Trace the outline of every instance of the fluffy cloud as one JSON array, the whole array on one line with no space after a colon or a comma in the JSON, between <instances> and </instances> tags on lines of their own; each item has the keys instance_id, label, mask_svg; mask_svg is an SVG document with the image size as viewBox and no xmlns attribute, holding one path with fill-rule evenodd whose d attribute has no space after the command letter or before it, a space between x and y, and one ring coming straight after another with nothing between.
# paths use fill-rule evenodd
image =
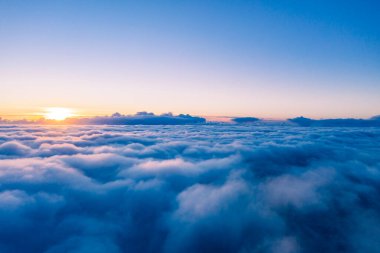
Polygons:
<instances>
[{"instance_id":1,"label":"fluffy cloud","mask_svg":"<svg viewBox=\"0 0 380 253\"><path fill-rule=\"evenodd\" d=\"M4 125L0 127L0 253L27 252L33 253L88 252L252 252L275 253L318 252L377 252L379 248L380 226L380 128L305 128L290 126L230 125L144 126L63 126Z\"/></svg>"},{"instance_id":2,"label":"fluffy cloud","mask_svg":"<svg viewBox=\"0 0 380 253\"><path fill-rule=\"evenodd\" d=\"M27 146L22 144L16 141L10 141L8 142L2 143L0 146L0 155L3 156L21 156L25 155L32 150Z\"/></svg>"}]
</instances>

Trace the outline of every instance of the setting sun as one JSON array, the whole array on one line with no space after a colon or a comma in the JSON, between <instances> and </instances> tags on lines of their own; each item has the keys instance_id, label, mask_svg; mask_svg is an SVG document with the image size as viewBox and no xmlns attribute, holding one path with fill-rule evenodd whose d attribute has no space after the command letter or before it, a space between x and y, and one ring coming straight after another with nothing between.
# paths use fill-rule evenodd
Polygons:
<instances>
[{"instance_id":1,"label":"setting sun","mask_svg":"<svg viewBox=\"0 0 380 253\"><path fill-rule=\"evenodd\" d=\"M47 107L46 112L44 115L45 119L53 120L57 120L59 121L64 120L69 117L73 116L73 113L71 109L65 108L54 107L52 108L48 108Z\"/></svg>"}]
</instances>

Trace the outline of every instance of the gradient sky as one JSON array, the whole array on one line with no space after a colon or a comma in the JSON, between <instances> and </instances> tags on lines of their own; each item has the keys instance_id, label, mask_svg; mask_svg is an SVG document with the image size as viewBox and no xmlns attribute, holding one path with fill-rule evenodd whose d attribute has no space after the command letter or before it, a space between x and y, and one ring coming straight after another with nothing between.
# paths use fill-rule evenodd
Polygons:
<instances>
[{"instance_id":1,"label":"gradient sky","mask_svg":"<svg viewBox=\"0 0 380 253\"><path fill-rule=\"evenodd\" d=\"M65 0L58 1L10 0L0 0L0 114L8 118L12 115L23 116L40 112L47 107L72 107L81 115L103 115L117 111L128 114L144 110L159 113L168 112L218 116L252 116L270 118L284 118L302 115L315 118L342 117L369 117L380 113L380 1L254 1L230 0L177 1Z\"/></svg>"}]
</instances>

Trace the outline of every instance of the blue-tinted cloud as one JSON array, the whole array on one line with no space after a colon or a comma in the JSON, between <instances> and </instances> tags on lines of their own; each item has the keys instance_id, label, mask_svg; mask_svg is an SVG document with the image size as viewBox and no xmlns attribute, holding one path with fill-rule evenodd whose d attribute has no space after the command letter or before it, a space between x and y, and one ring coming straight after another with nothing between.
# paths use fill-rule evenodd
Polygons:
<instances>
[{"instance_id":1,"label":"blue-tinted cloud","mask_svg":"<svg viewBox=\"0 0 380 253\"><path fill-rule=\"evenodd\" d=\"M325 127L380 127L380 120L379 116L376 116L369 119L353 119L349 118L345 119L325 119L319 120L311 119L303 117L299 117L291 119L289 119L289 121L301 126Z\"/></svg>"},{"instance_id":2,"label":"blue-tinted cloud","mask_svg":"<svg viewBox=\"0 0 380 253\"><path fill-rule=\"evenodd\" d=\"M259 118L251 117L238 117L236 118L232 118L231 120L236 123L252 123L256 122L260 120Z\"/></svg>"},{"instance_id":3,"label":"blue-tinted cloud","mask_svg":"<svg viewBox=\"0 0 380 253\"><path fill-rule=\"evenodd\" d=\"M111 116L97 117L88 118L76 119L69 120L70 123L79 124L88 124L111 125L173 125L194 124L205 123L206 121L204 118L192 116L187 114L182 114L175 116L170 113L160 115L156 115L152 113L143 112L139 112L134 115L124 115L116 113Z\"/></svg>"},{"instance_id":4,"label":"blue-tinted cloud","mask_svg":"<svg viewBox=\"0 0 380 253\"><path fill-rule=\"evenodd\" d=\"M104 252L262 252L266 253L323 252L377 252L380 246L378 239L380 235L380 128L304 128L288 126L266 126L230 124L226 125L138 126L0 126L0 253L22 252L41 253L79 252L83 253Z\"/></svg>"}]
</instances>

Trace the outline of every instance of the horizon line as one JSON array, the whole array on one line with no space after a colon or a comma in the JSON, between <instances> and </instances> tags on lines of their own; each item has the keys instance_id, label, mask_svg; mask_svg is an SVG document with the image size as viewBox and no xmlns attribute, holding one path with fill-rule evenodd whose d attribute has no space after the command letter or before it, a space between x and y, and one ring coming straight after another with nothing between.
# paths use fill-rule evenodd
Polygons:
<instances>
[{"instance_id":1,"label":"horizon line","mask_svg":"<svg viewBox=\"0 0 380 253\"><path fill-rule=\"evenodd\" d=\"M184 115L189 115L195 117L201 117L205 119L210 122L227 122L233 119L238 118L256 118L262 121L286 121L294 118L303 117L315 120L341 119L354 119L361 120L359 119L368 120L375 117L380 116L380 113L369 117L355 117L351 116L339 117L313 117L301 115L295 116L291 116L282 118L270 117L258 117L254 115L242 115L238 116L234 115L210 115L198 114L182 113L176 114L172 113L173 116ZM0 120L19 121L25 120L29 121L48 120L42 113L40 114L0 114ZM119 112L115 112L110 114L98 114L78 115L76 114L66 118L65 120L70 119L81 119L101 117L112 117L112 115ZM140 111L133 114L121 114L121 116L137 116L137 114L142 112L151 113L155 116L164 116L165 113L157 114L153 112L144 111ZM211 120L214 119L228 119L227 121L223 120ZM172 112L167 112L167 114Z\"/></svg>"}]
</instances>

